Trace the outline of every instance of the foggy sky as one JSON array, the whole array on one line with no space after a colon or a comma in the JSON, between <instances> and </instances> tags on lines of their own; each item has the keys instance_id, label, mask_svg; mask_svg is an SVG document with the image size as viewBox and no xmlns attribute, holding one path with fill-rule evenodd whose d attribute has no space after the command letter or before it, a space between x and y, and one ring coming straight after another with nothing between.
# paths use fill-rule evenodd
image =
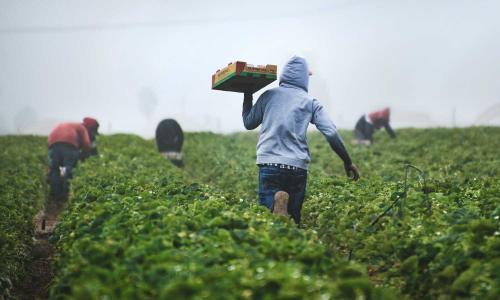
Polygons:
<instances>
[{"instance_id":1,"label":"foggy sky","mask_svg":"<svg viewBox=\"0 0 500 300\"><path fill-rule=\"evenodd\" d=\"M395 127L500 125L500 2L493 0L396 0L228 1L98 1L48 1L0 0L0 133L32 133L47 134L58 121L79 121L86 116L95 116L100 122L103 133L128 132L152 137L156 124L165 117L175 117L185 130L227 132L244 130L241 119L242 95L210 90L211 75L231 61L242 60L254 64L278 63L278 72L291 55L302 55L308 60L314 73L310 81L310 93L323 104L338 127L351 129L362 113L389 105L392 109L392 120Z\"/></svg>"}]
</instances>

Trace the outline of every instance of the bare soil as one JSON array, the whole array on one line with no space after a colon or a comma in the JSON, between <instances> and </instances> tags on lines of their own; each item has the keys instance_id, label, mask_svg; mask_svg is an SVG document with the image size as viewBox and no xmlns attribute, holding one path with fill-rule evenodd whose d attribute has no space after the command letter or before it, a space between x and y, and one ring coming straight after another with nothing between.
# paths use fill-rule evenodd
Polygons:
<instances>
[{"instance_id":1,"label":"bare soil","mask_svg":"<svg viewBox=\"0 0 500 300\"><path fill-rule=\"evenodd\" d=\"M48 205L46 209L40 210L36 215L33 221L34 228L33 245L31 252L31 261L28 262L26 269L26 275L16 286L13 294L14 298L21 299L48 299L50 286L54 277L54 269L53 265L54 259L54 246L50 244L49 239L58 222L58 218L60 214L65 208L65 204L55 204L53 203Z\"/></svg>"}]
</instances>

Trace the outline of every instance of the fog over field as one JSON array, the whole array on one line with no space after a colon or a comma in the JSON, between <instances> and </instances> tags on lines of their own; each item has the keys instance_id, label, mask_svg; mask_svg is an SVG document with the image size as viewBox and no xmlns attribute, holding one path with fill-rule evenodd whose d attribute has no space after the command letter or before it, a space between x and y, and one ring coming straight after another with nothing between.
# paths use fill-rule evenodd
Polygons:
<instances>
[{"instance_id":1,"label":"fog over field","mask_svg":"<svg viewBox=\"0 0 500 300\"><path fill-rule=\"evenodd\" d=\"M151 137L159 120L168 117L176 118L185 130L194 131L234 132L244 130L241 119L242 94L210 90L211 75L231 61L242 60L254 64L278 63L278 73L291 55L301 55L307 59L314 74L311 78L310 93L324 104L336 124L342 128L352 128L361 114L387 105L392 108L392 120L395 127L414 127L500 125L500 0L401 0L221 1L199 1L59 0L32 1L16 0L0 0L0 134L19 133L47 134L57 122L69 120L79 121L85 116L93 116L100 120L102 133L129 132Z\"/></svg>"}]
</instances>

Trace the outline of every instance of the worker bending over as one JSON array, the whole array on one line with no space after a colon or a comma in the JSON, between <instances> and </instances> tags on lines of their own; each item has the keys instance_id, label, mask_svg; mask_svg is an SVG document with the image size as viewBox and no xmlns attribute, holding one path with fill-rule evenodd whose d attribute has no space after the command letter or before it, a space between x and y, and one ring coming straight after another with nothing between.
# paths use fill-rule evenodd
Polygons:
<instances>
[{"instance_id":1,"label":"worker bending over","mask_svg":"<svg viewBox=\"0 0 500 300\"><path fill-rule=\"evenodd\" d=\"M392 138L396 138L396 134L389 124L390 116L390 108L385 108L382 110L363 115L356 124L354 132L355 139L355 143L360 144L371 145L373 142L373 134L378 130L384 127L387 132Z\"/></svg>"},{"instance_id":2,"label":"worker bending over","mask_svg":"<svg viewBox=\"0 0 500 300\"><path fill-rule=\"evenodd\" d=\"M183 132L180 126L176 120L172 119L163 119L158 125L156 129L156 143L159 151L163 156L171 161L175 165L179 167L183 167L183 161L182 148L184 137Z\"/></svg>"},{"instance_id":3,"label":"worker bending over","mask_svg":"<svg viewBox=\"0 0 500 300\"><path fill-rule=\"evenodd\" d=\"M62 201L66 199L69 191L69 179L72 178L72 171L81 156L87 157L92 149L92 145L89 136L89 132L97 132L96 126L97 122L95 119L85 118L87 120L91 119L93 122L88 121L83 123L60 123L53 129L48 138L49 156L49 171L50 199L58 201Z\"/></svg>"}]
</instances>

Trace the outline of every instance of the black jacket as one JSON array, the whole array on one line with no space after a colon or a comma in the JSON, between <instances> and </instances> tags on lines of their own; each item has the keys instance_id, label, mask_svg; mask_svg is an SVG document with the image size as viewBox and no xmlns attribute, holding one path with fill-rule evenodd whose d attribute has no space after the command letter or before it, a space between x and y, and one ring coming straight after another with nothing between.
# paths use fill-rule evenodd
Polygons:
<instances>
[{"instance_id":1,"label":"black jacket","mask_svg":"<svg viewBox=\"0 0 500 300\"><path fill-rule=\"evenodd\" d=\"M161 121L158 125L156 129L156 142L159 152L181 152L182 147L184 138L182 130L178 122L173 119L166 119Z\"/></svg>"}]
</instances>

